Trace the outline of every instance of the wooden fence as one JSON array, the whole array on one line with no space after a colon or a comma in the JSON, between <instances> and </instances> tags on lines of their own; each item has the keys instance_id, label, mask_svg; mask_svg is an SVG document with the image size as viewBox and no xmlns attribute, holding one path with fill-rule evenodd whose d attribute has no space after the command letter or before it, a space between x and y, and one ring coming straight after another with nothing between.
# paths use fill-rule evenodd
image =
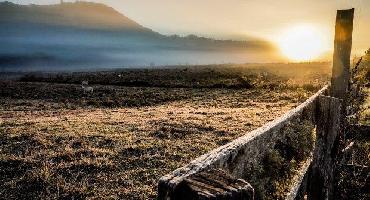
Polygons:
<instances>
[{"instance_id":1,"label":"wooden fence","mask_svg":"<svg viewBox=\"0 0 370 200\"><path fill-rule=\"evenodd\" d=\"M196 159L187 165L161 178L158 185L158 199L163 200L202 199L254 199L254 192L253 183L248 183L248 179L269 151L274 148L279 140L287 135L286 128L294 124L310 124L315 128L316 138L314 150L295 177L291 188L285 199L304 199L305 195L309 199L333 199L334 191L334 174L336 154L338 146L338 140L343 133L346 103L346 97L349 81L349 72L353 25L354 9L340 10L337 13L333 68L331 86L326 86L302 104L281 117L245 135ZM308 134L299 131L295 134Z\"/></svg>"}]
</instances>

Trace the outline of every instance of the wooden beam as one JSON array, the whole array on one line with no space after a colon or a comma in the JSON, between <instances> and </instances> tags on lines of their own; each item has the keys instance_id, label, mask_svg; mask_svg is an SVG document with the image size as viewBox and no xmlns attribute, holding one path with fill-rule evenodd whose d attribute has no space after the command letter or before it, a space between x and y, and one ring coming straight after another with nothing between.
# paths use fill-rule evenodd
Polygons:
<instances>
[{"instance_id":1,"label":"wooden beam","mask_svg":"<svg viewBox=\"0 0 370 200\"><path fill-rule=\"evenodd\" d=\"M159 180L158 187L158 200L175 200L174 196L179 185L181 183L187 178L194 174L214 168L220 168L237 178L243 179L250 176L250 171L246 169L251 169L255 166L259 166L260 162L269 150L274 147L276 143L285 133L281 132L282 128L294 121L299 120L310 120L313 124L316 120L315 112L319 95L326 94L328 87L324 86L321 90L311 97L304 103L300 105L296 108L290 111L283 116L251 132L247 133L243 136L231 142L197 158L188 164L164 176Z\"/></svg>"},{"instance_id":2,"label":"wooden beam","mask_svg":"<svg viewBox=\"0 0 370 200\"><path fill-rule=\"evenodd\" d=\"M194 174L188 177L181 182L178 186L175 192L173 199L178 200L254 200L254 190L252 186L247 182L241 179L237 179L232 176L228 173L220 169L213 169Z\"/></svg>"},{"instance_id":3,"label":"wooden beam","mask_svg":"<svg viewBox=\"0 0 370 200\"><path fill-rule=\"evenodd\" d=\"M332 74L331 87L331 96L336 98L345 99L348 89L350 73L350 58L352 46L353 18L354 20L354 9L347 10L338 10L337 13L335 31L334 51L333 62Z\"/></svg>"},{"instance_id":4,"label":"wooden beam","mask_svg":"<svg viewBox=\"0 0 370 200\"><path fill-rule=\"evenodd\" d=\"M298 175L294 176L292 180L294 184L293 185L293 186L285 199L288 200L299 200L306 199L304 198L307 192L308 182L309 177L309 173L311 169L312 161L314 159L310 158L304 163L304 164L298 172Z\"/></svg>"}]
</instances>

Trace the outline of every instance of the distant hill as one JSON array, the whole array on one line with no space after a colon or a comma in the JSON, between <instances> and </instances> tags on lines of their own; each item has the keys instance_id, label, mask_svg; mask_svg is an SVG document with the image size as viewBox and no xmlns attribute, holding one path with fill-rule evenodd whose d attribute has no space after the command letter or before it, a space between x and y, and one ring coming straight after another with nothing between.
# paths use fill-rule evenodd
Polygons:
<instances>
[{"instance_id":1,"label":"distant hill","mask_svg":"<svg viewBox=\"0 0 370 200\"><path fill-rule=\"evenodd\" d=\"M226 55L228 53L245 51L262 52L273 52L273 48L268 42L257 40L244 41L216 40L192 35L184 37L176 36L165 36L146 28L113 9L103 4L87 2L66 3L53 5L20 5L5 1L0 3L0 51L0 70L18 69L45 70L110 67L147 65L155 63L159 65L183 63L203 64L208 63L233 62L242 62Z\"/></svg>"},{"instance_id":2,"label":"distant hill","mask_svg":"<svg viewBox=\"0 0 370 200\"><path fill-rule=\"evenodd\" d=\"M63 26L68 26L81 28L104 29L120 29L124 30L151 31L150 29L145 28L117 11L103 4L86 2L67 3L52 5L18 5L7 1L0 3L0 21L5 23L9 22L16 23L35 23L52 25Z\"/></svg>"}]
</instances>

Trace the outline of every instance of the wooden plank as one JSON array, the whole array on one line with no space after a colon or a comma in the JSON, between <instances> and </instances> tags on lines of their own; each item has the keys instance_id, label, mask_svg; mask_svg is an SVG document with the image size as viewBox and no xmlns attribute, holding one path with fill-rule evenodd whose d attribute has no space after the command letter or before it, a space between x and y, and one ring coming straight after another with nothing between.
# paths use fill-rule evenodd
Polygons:
<instances>
[{"instance_id":1,"label":"wooden plank","mask_svg":"<svg viewBox=\"0 0 370 200\"><path fill-rule=\"evenodd\" d=\"M309 176L309 170L311 166L312 162L312 158L309 158L304 164L299 171L297 175L293 179L293 186L288 194L286 198L286 200L299 200L304 199L307 189L307 185Z\"/></svg>"},{"instance_id":2,"label":"wooden plank","mask_svg":"<svg viewBox=\"0 0 370 200\"><path fill-rule=\"evenodd\" d=\"M352 46L353 18L354 20L354 9L347 10L338 10L337 13L335 32L334 50L333 61L332 75L331 86L331 96L336 98L345 99L348 89L350 73L350 58Z\"/></svg>"},{"instance_id":3,"label":"wooden plank","mask_svg":"<svg viewBox=\"0 0 370 200\"><path fill-rule=\"evenodd\" d=\"M175 194L174 199L179 200L232 200L254 200L254 190L252 186L247 182L241 179L236 179L226 172L220 169L212 169L206 171L197 173L190 176L184 179L179 185L176 190Z\"/></svg>"},{"instance_id":4,"label":"wooden plank","mask_svg":"<svg viewBox=\"0 0 370 200\"><path fill-rule=\"evenodd\" d=\"M317 123L316 142L314 153L314 156L312 164L312 173L309 180L308 198L313 200L322 199L333 199L334 189L334 182L335 154L335 149L338 141L338 137L340 134L340 122L341 116L342 100L336 98L324 96L319 96L319 102L317 112L318 119Z\"/></svg>"},{"instance_id":5,"label":"wooden plank","mask_svg":"<svg viewBox=\"0 0 370 200\"><path fill-rule=\"evenodd\" d=\"M248 170L259 163L266 153L273 148L277 140L284 136L284 133L279 132L282 128L288 124L293 120L297 120L302 119L316 121L314 114L316 109L317 100L320 95L326 93L327 89L327 85L311 97L305 102L281 117L267 124L260 128L248 133L241 137L198 158L187 165L176 170L160 178L158 185L158 200L167 200L174 199L175 191L179 184L188 177L201 171L217 168L220 168L228 172L238 178L243 179L249 175Z\"/></svg>"}]
</instances>

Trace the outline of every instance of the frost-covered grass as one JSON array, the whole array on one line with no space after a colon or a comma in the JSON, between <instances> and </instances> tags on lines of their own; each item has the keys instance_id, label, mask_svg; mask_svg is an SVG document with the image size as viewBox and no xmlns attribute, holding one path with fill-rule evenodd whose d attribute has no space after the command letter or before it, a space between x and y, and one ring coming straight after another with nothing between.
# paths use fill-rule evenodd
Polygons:
<instances>
[{"instance_id":1,"label":"frost-covered grass","mask_svg":"<svg viewBox=\"0 0 370 200\"><path fill-rule=\"evenodd\" d=\"M266 74L255 75L253 79L245 79L253 83L253 87L238 86L232 87L199 85L186 87L173 86L143 87L93 84L94 94L83 94L79 85L71 83L27 82L1 82L0 113L0 196L6 199L31 199L35 198L50 199L54 198L75 199L151 199L155 198L157 182L160 177L186 164L193 159L246 133L278 117L309 97L324 82L315 80L305 85L294 77L268 76L276 78L263 78ZM225 84L234 85L243 81L234 78L238 75L228 73L223 80ZM172 76L175 83L180 74L176 70L176 75ZM202 77L193 72L195 77ZM188 82L193 84L193 79Z\"/></svg>"}]
</instances>

